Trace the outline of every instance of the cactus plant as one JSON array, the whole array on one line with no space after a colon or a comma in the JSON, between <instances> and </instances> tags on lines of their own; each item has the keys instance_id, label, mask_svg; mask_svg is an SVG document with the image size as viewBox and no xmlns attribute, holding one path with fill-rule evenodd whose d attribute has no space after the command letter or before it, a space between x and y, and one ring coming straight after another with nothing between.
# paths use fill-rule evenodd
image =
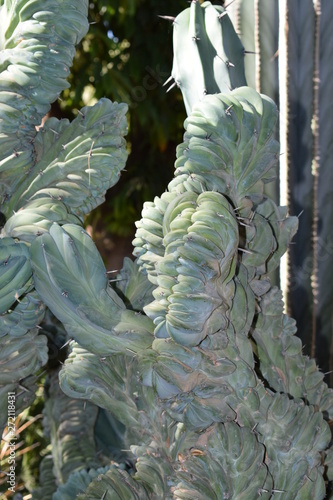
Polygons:
<instances>
[{"instance_id":1,"label":"cactus plant","mask_svg":"<svg viewBox=\"0 0 333 500\"><path fill-rule=\"evenodd\" d=\"M73 225L55 226L32 243L31 254L35 285L40 294L77 343L60 373L61 388L71 397L87 399L109 411L126 426L125 441L138 461L133 479L123 479L124 472L110 471L99 483L96 495L107 490L112 498L118 493L126 496L180 498L243 494L255 499L259 493L266 499L280 490L288 498L324 498L323 462L330 438L330 430L322 415L332 415L332 396L314 362L303 356L301 342L295 335L294 322L284 315L280 292L270 284L267 274L276 267L297 227L297 217L287 217L284 210L265 197L263 189L264 181L272 178L272 169L277 157L277 143L272 135L277 113L272 101L248 88L240 88L227 95L208 95L196 105L186 124L184 143L178 147L175 177L164 194L145 206L134 243L138 267L144 274L139 278L132 272L122 291L137 308L126 312L107 281L96 250L87 234ZM136 279L142 280L145 274L154 287L152 301L149 294L139 307L135 299ZM254 462L260 464L261 474L244 463L244 445L255 439ZM82 260L81 273L77 272L77 261L89 253L95 265L93 276ZM231 452L235 454L234 466L215 458ZM66 262L67 276L56 271ZM189 482L189 475L200 478L200 483ZM94 322L94 340L87 341L92 335L91 318ZM254 123L257 131L248 144ZM89 298L79 307L84 295L90 293Z\"/></svg>"},{"instance_id":2,"label":"cactus plant","mask_svg":"<svg viewBox=\"0 0 333 500\"><path fill-rule=\"evenodd\" d=\"M278 110L271 99L245 86L212 95L197 96L194 82L186 90L191 97L191 112L185 122L184 142L178 146L174 177L165 193L144 205L134 241L135 262L126 261L117 281L111 284L102 260L92 239L82 227L82 216L102 199L105 189L116 180L126 158L123 136L125 132L124 107L104 100L91 108L84 108L73 123L49 119L37 133L31 124L26 138L33 136L34 152L28 174L18 180L14 166L16 154L11 150L4 176L11 194L3 198L3 212L7 217L0 242L6 250L2 299L6 324L17 326L17 317L27 318L26 326L17 337L11 329L0 338L13 350L18 342L27 343L30 350L47 341L30 323L35 304L39 323L47 306L66 331L70 352L59 373L60 393L56 373L49 371L49 389L45 409L53 447L53 479L49 460L42 463L43 483L35 495L53 495L54 500L73 494L82 499L138 498L142 499L271 498L280 493L286 500L308 498L323 499L332 473L331 433L327 420L333 417L333 397L314 361L302 355L301 341L295 336L295 322L284 314L280 290L268 279L297 230L298 221L266 195L263 187L274 178L280 149L274 135ZM29 378L46 359L39 359L26 368L23 350L12 358L23 365L22 372L13 374L5 367L8 384L19 385L22 376ZM29 2L29 12L41 33L52 16L36 14ZM211 4L192 2L190 13L211 15ZM7 278L16 269L20 270L14 292ZM232 29L222 33L227 45L234 36ZM43 333L57 336L57 328L41 327ZM115 452L111 443L114 438L125 452ZM225 12L212 9L218 20L226 18ZM80 442L81 431L86 430L88 441ZM114 467L115 457L127 463ZM15 248L15 262L7 248ZM104 457L97 459L96 445ZM100 443L101 427L106 442ZM183 59L182 46L176 50Z\"/></svg>"}]
</instances>

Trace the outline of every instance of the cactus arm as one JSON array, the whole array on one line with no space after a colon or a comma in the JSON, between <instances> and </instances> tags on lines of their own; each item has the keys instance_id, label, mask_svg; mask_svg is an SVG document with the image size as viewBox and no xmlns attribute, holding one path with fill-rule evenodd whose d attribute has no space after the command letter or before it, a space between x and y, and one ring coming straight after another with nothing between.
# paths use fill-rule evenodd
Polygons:
<instances>
[{"instance_id":1,"label":"cactus arm","mask_svg":"<svg viewBox=\"0 0 333 500\"><path fill-rule=\"evenodd\" d=\"M33 329L21 337L15 338L8 335L1 337L1 384L15 383L35 372L47 362L47 350L46 337L42 336L38 336L38 329Z\"/></svg>"},{"instance_id":2,"label":"cactus arm","mask_svg":"<svg viewBox=\"0 0 333 500\"><path fill-rule=\"evenodd\" d=\"M26 408L32 404L35 398L35 393L37 389L38 372L42 366L44 366L48 358L48 351L47 340L44 335L39 335L38 328L28 330L27 332L25 328L22 336L22 331L19 332L20 336L16 337L9 334L0 336L0 407L2 410L0 413L0 429L1 433L8 422L7 413L3 410L8 407L8 393L15 393L15 414L17 415Z\"/></svg>"},{"instance_id":3,"label":"cactus arm","mask_svg":"<svg viewBox=\"0 0 333 500\"><path fill-rule=\"evenodd\" d=\"M74 54L74 47L86 33L88 28L87 17L88 2L54 1L44 2L42 12L38 2L29 2L25 1L16 2L3 1L0 8L1 57L0 61L1 75L0 96L1 110L0 144L1 148L0 163L0 175L2 183L0 194L3 202L8 200L34 164L35 153L33 144L36 133L35 126L40 125L42 119L49 109L50 105L58 96L62 90L68 87L67 79Z\"/></svg>"},{"instance_id":4,"label":"cactus arm","mask_svg":"<svg viewBox=\"0 0 333 500\"><path fill-rule=\"evenodd\" d=\"M29 249L24 243L18 242L11 238L2 238L0 241L0 278L2 285L0 293L0 314L4 313L23 295L32 288L32 272L29 257Z\"/></svg>"},{"instance_id":5,"label":"cactus arm","mask_svg":"<svg viewBox=\"0 0 333 500\"><path fill-rule=\"evenodd\" d=\"M72 351L59 375L60 385L63 391L70 397L90 400L102 408L104 408L111 412L117 420L121 422L134 432L138 432L139 415L133 392L137 392L139 385L139 381L135 382L131 360L123 356L101 358L80 347L77 343L72 346ZM91 371L95 372L94 380L91 380ZM132 376L134 380L129 379Z\"/></svg>"},{"instance_id":6,"label":"cactus arm","mask_svg":"<svg viewBox=\"0 0 333 500\"><path fill-rule=\"evenodd\" d=\"M20 298L20 301L13 305L10 310L0 316L0 329L1 335L9 334L14 337L19 337L25 334L29 330L38 327L42 321L44 317L46 307L35 290L34 290L24 295L26 296Z\"/></svg>"},{"instance_id":7,"label":"cactus arm","mask_svg":"<svg viewBox=\"0 0 333 500\"><path fill-rule=\"evenodd\" d=\"M221 320L220 316L228 307L228 291L224 296L218 283L228 283L233 275L238 242L238 232L232 209L224 197L216 193L206 193L196 196L188 192L178 196L168 208L165 215L165 227L164 244L166 248L166 256L158 264L159 275L157 279L159 287L152 293L157 301L145 307L146 314L153 319L156 325L155 335L159 337L172 336L176 341L185 345L197 345L208 332L215 331ZM186 210L188 204L185 199L190 197L190 207L193 212L190 219L185 218L182 226L178 215ZM162 297L166 312L164 318L158 304ZM170 280L170 269L174 276L178 274L177 278ZM199 310L201 315L193 315L194 310ZM179 207L183 209L181 213Z\"/></svg>"},{"instance_id":8,"label":"cactus arm","mask_svg":"<svg viewBox=\"0 0 333 500\"><path fill-rule=\"evenodd\" d=\"M254 32L255 40L255 57L257 62L256 75L256 90L267 95L277 102L278 96L278 76L276 60L276 53L278 46L277 32L278 18L278 0L274 0L269 4L262 0L255 0L255 17L256 19ZM244 24L246 23L246 19L244 19Z\"/></svg>"},{"instance_id":9,"label":"cactus arm","mask_svg":"<svg viewBox=\"0 0 333 500\"><path fill-rule=\"evenodd\" d=\"M184 103L188 113L190 113L194 101L200 100L208 91L205 79L208 75L205 75L203 66L204 64L210 69L206 62L201 62L199 48L203 43L207 47L202 47L202 51L206 49L208 55L208 43L207 39L204 35L203 29L204 17L199 2L191 2L191 7L185 10L178 15L174 22L173 42L175 47L179 46L184 48L184 52L179 52L176 48L172 71L172 77L180 88L184 90L183 95ZM185 90L191 86L191 81L193 78L193 69L183 62L185 57L193 60L194 67L197 67L201 69L196 79L196 87L193 91L193 97ZM218 88L211 71L209 75L212 79L210 83L210 89L213 93L217 92Z\"/></svg>"},{"instance_id":10,"label":"cactus arm","mask_svg":"<svg viewBox=\"0 0 333 500\"><path fill-rule=\"evenodd\" d=\"M58 375L57 371L49 374L45 387L46 391L44 414L44 429L48 433L52 448L53 464L53 472L56 478L57 484L65 484L71 474L79 470L97 467L101 465L98 459L94 435L94 429L98 413L98 408L90 403L72 399L66 396L59 388Z\"/></svg>"},{"instance_id":11,"label":"cactus arm","mask_svg":"<svg viewBox=\"0 0 333 500\"><path fill-rule=\"evenodd\" d=\"M216 190L230 198L235 208L240 209L245 207L248 197L257 203L262 200L264 183L275 177L274 169L278 158L278 144L274 138L273 132L277 117L277 111L273 102L268 98L261 96L251 89L243 87L235 90L226 95L207 96L205 100L201 105L197 104L195 113L185 121L184 143L177 148L177 154L175 178L169 185L169 191L193 190L198 193L202 190ZM256 133L249 132L254 128Z\"/></svg>"},{"instance_id":12,"label":"cactus arm","mask_svg":"<svg viewBox=\"0 0 333 500\"><path fill-rule=\"evenodd\" d=\"M258 57L256 53L256 44L255 29L257 13L255 3L256 5L256 0L245 1L239 0L233 8L238 10L235 14L237 15L237 21L235 24L237 31L240 35L241 40L245 50L251 52L245 58L244 65L247 84L258 91L260 90L256 87L258 71ZM234 16L230 15L233 22L234 22Z\"/></svg>"},{"instance_id":13,"label":"cactus arm","mask_svg":"<svg viewBox=\"0 0 333 500\"><path fill-rule=\"evenodd\" d=\"M36 397L40 375L38 368L36 366L37 374L35 372L34 374L15 382L4 385L0 385L0 408L8 408L8 393L14 393L16 397L15 414L17 417L23 410L32 405ZM7 413L4 411L0 411L0 428L1 436L8 423ZM39 354L40 358L47 356L47 346L40 343L39 346L43 352ZM16 377L12 377L13 380Z\"/></svg>"},{"instance_id":14,"label":"cactus arm","mask_svg":"<svg viewBox=\"0 0 333 500\"><path fill-rule=\"evenodd\" d=\"M69 212L65 204L59 200L48 197L41 197L26 203L19 211L14 213L7 221L2 231L3 235L7 235L11 237L25 242L30 243L38 236L47 232L53 223L57 222L60 226L66 223L81 224L81 220Z\"/></svg>"},{"instance_id":15,"label":"cactus arm","mask_svg":"<svg viewBox=\"0 0 333 500\"><path fill-rule=\"evenodd\" d=\"M22 406L32 402L34 398L35 381L33 376L47 362L48 354L47 340L45 336L38 334L38 326L44 317L45 307L33 289L29 250L26 244L13 239L4 237L0 239L0 278L2 286L0 292L0 376L1 392L0 401L1 408L6 408L9 402L3 398L4 394L8 395L9 391L16 394L16 412L23 410ZM6 422L5 411L0 421L1 430ZM23 395L19 399L18 394L23 391ZM28 387L24 388L27 382Z\"/></svg>"},{"instance_id":16,"label":"cactus arm","mask_svg":"<svg viewBox=\"0 0 333 500\"><path fill-rule=\"evenodd\" d=\"M333 393L323 381L324 375L318 369L313 359L310 359L302 354L302 344L300 339L294 335L296 332L295 321L283 314L283 307L281 291L274 287L264 295L259 302L260 310L252 335L257 344L260 363L260 370L272 389L289 394L295 398L301 398L324 411L332 418L333 410L332 403L327 405Z\"/></svg>"},{"instance_id":17,"label":"cactus arm","mask_svg":"<svg viewBox=\"0 0 333 500\"><path fill-rule=\"evenodd\" d=\"M236 498L240 500L261 498L268 499L273 486L272 479L264 463L264 447L257 440L254 434L247 428L242 428L231 422L224 425L218 424L202 435L196 444L196 448L189 451L188 455L183 457L183 467L184 473L181 469L177 475L180 481L176 487L175 492L176 498L183 499L195 498L202 500L209 498Z\"/></svg>"},{"instance_id":18,"label":"cactus arm","mask_svg":"<svg viewBox=\"0 0 333 500\"><path fill-rule=\"evenodd\" d=\"M246 84L244 73L244 49L234 30L231 22L223 8L214 6L208 1L201 4L193 0L190 7L179 14L174 21L174 32L173 36L174 54L172 77L182 92L187 114L191 113L194 104L201 101L206 94L212 94L220 92L228 92L232 89Z\"/></svg>"},{"instance_id":19,"label":"cactus arm","mask_svg":"<svg viewBox=\"0 0 333 500\"><path fill-rule=\"evenodd\" d=\"M39 484L37 489L33 491L33 498L36 500L40 500L51 499L54 492L56 488L56 480L53 473L53 469L54 465L52 455L47 455L42 458L39 468Z\"/></svg>"},{"instance_id":20,"label":"cactus arm","mask_svg":"<svg viewBox=\"0 0 333 500\"><path fill-rule=\"evenodd\" d=\"M8 217L13 209L21 208L30 200L47 196L54 200L60 200L65 203L69 212L80 217L94 208L103 201L106 190L117 182L127 159L124 136L127 130L127 125L125 114L128 107L124 104L111 103L108 99L101 99L95 106L82 108L80 115L71 123L66 120L49 119L39 131L35 140L36 160L34 167L15 192L7 204L5 215Z\"/></svg>"},{"instance_id":21,"label":"cactus arm","mask_svg":"<svg viewBox=\"0 0 333 500\"><path fill-rule=\"evenodd\" d=\"M278 242L274 251L269 256L266 272L270 273L276 269L279 266L280 260L287 250L289 244L296 234L298 226L298 218L294 216L287 216L287 211L285 207L278 207L270 198L265 198L262 203L256 207L256 214L261 215L267 220L272 230L275 242Z\"/></svg>"},{"instance_id":22,"label":"cactus arm","mask_svg":"<svg viewBox=\"0 0 333 500\"><path fill-rule=\"evenodd\" d=\"M269 2L262 0L238 0L232 4L228 8L229 15L232 21L246 51L246 55L244 64L246 79L249 86L277 101L278 97L278 80L276 54L278 46L277 32L278 16L278 0L273 0Z\"/></svg>"},{"instance_id":23,"label":"cactus arm","mask_svg":"<svg viewBox=\"0 0 333 500\"><path fill-rule=\"evenodd\" d=\"M54 224L48 233L36 238L31 247L31 256L34 274L34 281L36 289L46 304L57 318L63 323L70 337L75 338L80 344L93 352L103 355L115 352L124 352L129 349L135 352L151 345L150 321L146 318L126 309L123 302L112 288L108 286L106 271L102 260L92 240L83 229L75 225L65 225L61 227Z\"/></svg>"},{"instance_id":24,"label":"cactus arm","mask_svg":"<svg viewBox=\"0 0 333 500\"><path fill-rule=\"evenodd\" d=\"M323 499L325 495L325 484L323 478L322 456L320 452L328 446L330 441L330 430L321 413L317 411L311 406L305 406L302 401L289 399L288 395L277 393L267 409L266 419L260 422L257 427L258 432L265 435L264 443L268 455L272 461L268 467L274 478L274 489L282 491L285 499L300 498L312 498Z\"/></svg>"},{"instance_id":25,"label":"cactus arm","mask_svg":"<svg viewBox=\"0 0 333 500\"><path fill-rule=\"evenodd\" d=\"M40 3L23 1L18 2L4 1L1 6L1 15L2 83L4 95L8 102L13 103L26 100L24 115L31 128L40 124L42 118L47 112L51 103L57 98L61 91L68 87L67 79L74 54L74 48L88 31L87 12L88 5L86 1L74 3L67 1L49 1L43 5L44 11L40 12ZM5 113L4 118L9 123L14 116ZM19 89L19 93L11 95L11 101L6 91L12 92ZM23 110L19 108L16 113ZM33 115L34 121L30 120Z\"/></svg>"}]
</instances>

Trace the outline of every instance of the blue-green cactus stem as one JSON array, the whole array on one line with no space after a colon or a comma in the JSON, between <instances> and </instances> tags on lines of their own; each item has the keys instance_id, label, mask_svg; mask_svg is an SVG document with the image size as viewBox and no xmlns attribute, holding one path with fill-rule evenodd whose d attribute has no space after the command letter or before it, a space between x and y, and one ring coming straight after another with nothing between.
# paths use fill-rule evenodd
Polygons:
<instances>
[{"instance_id":1,"label":"blue-green cactus stem","mask_svg":"<svg viewBox=\"0 0 333 500\"><path fill-rule=\"evenodd\" d=\"M209 95L201 102L196 104L194 111L185 121L184 141L177 149L177 159L175 163L175 177L168 186L170 192L194 191L198 193L205 191L217 191L226 196L239 211L240 215L248 215L254 203L258 204L263 198L264 184L276 178L276 169L279 152L279 145L275 139L275 128L277 117L277 109L272 100L247 87L243 87L235 90L228 94Z\"/></svg>"},{"instance_id":2,"label":"blue-green cactus stem","mask_svg":"<svg viewBox=\"0 0 333 500\"><path fill-rule=\"evenodd\" d=\"M4 313L28 291L32 289L32 271L30 261L29 248L25 243L17 241L8 237L0 239L0 281L1 285L0 292L0 314Z\"/></svg>"},{"instance_id":3,"label":"blue-green cactus stem","mask_svg":"<svg viewBox=\"0 0 333 500\"><path fill-rule=\"evenodd\" d=\"M83 346L95 353L102 355L110 354L114 352L137 352L151 345L152 325L150 319L131 310L127 310L124 303L114 290L109 285L105 267L101 257L95 245L89 235L79 226L71 224L66 224L61 227L54 223L48 232L35 239L31 246L31 255L35 287L45 303L56 317L62 322L70 337L76 339Z\"/></svg>"},{"instance_id":4,"label":"blue-green cactus stem","mask_svg":"<svg viewBox=\"0 0 333 500\"><path fill-rule=\"evenodd\" d=\"M192 0L190 7L179 14L173 21L174 31L173 37L174 53L172 76L174 82L172 86L176 85L181 89L187 113L190 114L195 103L201 100L206 94L227 93L234 88L246 85L244 70L244 49L223 7L214 6L208 1L201 4L197 0Z\"/></svg>"},{"instance_id":5,"label":"blue-green cactus stem","mask_svg":"<svg viewBox=\"0 0 333 500\"><path fill-rule=\"evenodd\" d=\"M232 208L226 199L218 193L205 192L198 196L194 193L188 192L176 197L166 210L163 223L165 255L156 265L158 286L153 293L156 301L145 307L145 312L156 323L155 336L160 337L172 337L176 342L190 346L197 345L208 334L214 333L221 325L221 320L225 315L233 288L222 288L233 278L238 248L238 227ZM136 235L141 236L139 229Z\"/></svg>"},{"instance_id":6,"label":"blue-green cactus stem","mask_svg":"<svg viewBox=\"0 0 333 500\"><path fill-rule=\"evenodd\" d=\"M3 335L8 334L16 337L24 335L28 330L36 328L43 320L46 308L45 304L35 290L33 290L20 297L19 301L15 302L8 311L0 315L0 336Z\"/></svg>"},{"instance_id":7,"label":"blue-green cactus stem","mask_svg":"<svg viewBox=\"0 0 333 500\"><path fill-rule=\"evenodd\" d=\"M123 104L113 103L107 99L102 99L94 106L82 108L80 115L70 123L67 119L59 120L55 118L50 118L39 131L35 140L36 157L28 175L20 178L20 183L12 193L3 210L8 219L12 214L12 210L16 211L30 202L40 198L48 197L52 200L61 201L66 205L68 212L81 218L104 200L106 190L117 182L120 176L120 171L124 168L127 157L124 136L127 132L127 125L126 116L127 106Z\"/></svg>"},{"instance_id":8,"label":"blue-green cactus stem","mask_svg":"<svg viewBox=\"0 0 333 500\"><path fill-rule=\"evenodd\" d=\"M323 381L325 375L319 371L314 360L302 355L302 344L300 339L295 335L296 331L295 321L283 314L282 292L277 288L273 287L259 299L260 314L258 314L252 334L257 345L260 369L267 382L274 390L289 394L295 398L301 398L324 411L332 418L333 413L332 392Z\"/></svg>"},{"instance_id":9,"label":"blue-green cactus stem","mask_svg":"<svg viewBox=\"0 0 333 500\"><path fill-rule=\"evenodd\" d=\"M76 2L65 0L46 0L42 5L38 2L28 2L24 0L16 2L5 0L0 4L0 70L1 74L0 89L0 101L1 105L0 118L0 176L3 183L0 190L0 198L7 200L15 190L16 186L21 183L22 177L30 171L35 158L34 140L37 132L35 127L41 124L42 119L49 110L51 103L56 100L62 90L69 86L67 80L74 55L76 45L86 33L88 28L87 16L88 4L87 0Z\"/></svg>"}]
</instances>

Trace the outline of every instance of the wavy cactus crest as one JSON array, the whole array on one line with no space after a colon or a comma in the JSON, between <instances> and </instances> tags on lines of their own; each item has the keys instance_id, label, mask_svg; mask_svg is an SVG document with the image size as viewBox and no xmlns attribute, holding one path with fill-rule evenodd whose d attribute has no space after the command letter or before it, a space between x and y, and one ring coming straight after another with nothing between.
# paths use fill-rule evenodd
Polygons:
<instances>
[{"instance_id":1,"label":"wavy cactus crest","mask_svg":"<svg viewBox=\"0 0 333 500\"><path fill-rule=\"evenodd\" d=\"M149 279L158 286L154 291L155 302L145 307L145 312L156 323L155 334L158 338L171 336L180 344L195 346L208 335L220 330L224 319L224 329L228 323L228 314L235 291L234 275L237 261L247 267L252 279L262 279L276 267L297 227L296 217L287 218L284 210L275 206L274 202L263 197L263 184L274 177L273 169L277 160L278 145L273 135L277 112L272 101L247 88L233 90L229 95L208 96L194 107L193 113L186 121L185 143L178 147L175 176L168 186L169 192L144 205L143 218L137 225L134 253L142 270L146 270ZM256 132L251 135L252 126Z\"/></svg>"},{"instance_id":2,"label":"wavy cactus crest","mask_svg":"<svg viewBox=\"0 0 333 500\"><path fill-rule=\"evenodd\" d=\"M178 195L166 209L163 224L163 244L165 248L165 256L156 263L157 281L158 286L154 291L155 302L145 307L144 311L156 323L155 336L160 337L167 337L171 335L173 339L185 345L196 345L210 333L214 333L221 325L221 318L228 308L228 299L232 293L227 285L231 280L234 274L238 244L238 228L231 206L220 193L206 192L198 196L194 193L187 192Z\"/></svg>"}]
</instances>

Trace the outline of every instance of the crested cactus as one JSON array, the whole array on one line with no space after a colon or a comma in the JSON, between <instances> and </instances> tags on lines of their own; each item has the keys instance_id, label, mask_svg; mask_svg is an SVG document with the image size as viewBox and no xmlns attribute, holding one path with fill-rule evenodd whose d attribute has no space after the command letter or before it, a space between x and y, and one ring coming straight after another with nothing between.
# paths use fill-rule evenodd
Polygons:
<instances>
[{"instance_id":1,"label":"crested cactus","mask_svg":"<svg viewBox=\"0 0 333 500\"><path fill-rule=\"evenodd\" d=\"M108 283L96 249L87 235L73 225L53 226L31 244L31 254L35 285L37 290L77 343L60 373L61 387L69 396L89 400L110 412L126 426L124 441L133 454L137 472L127 480L123 472L111 470L100 481L91 483L88 496L107 491L113 499L118 494L143 498L196 498L243 495L248 498L269 497L280 491L287 498L323 498L325 494L324 469L325 451L330 443L330 431L324 415L332 416L332 396L314 362L303 356L300 341L295 336L294 323L283 312L280 292L270 284L268 273L275 269L297 227L298 220L265 196L263 187L272 177L278 149L273 134L277 110L271 101L248 88L240 88L227 95L207 96L197 104L186 122L185 143L178 148L175 176L162 196L145 205L134 242L140 278L136 277L134 264L120 290L135 306L126 312L124 305ZM154 288L139 305L136 299L138 278L144 290L151 290L145 276ZM252 440L253 460L258 466L245 465L245 450ZM85 255L90 255L95 268L87 268ZM66 274L55 272L66 265Z\"/></svg>"},{"instance_id":2,"label":"crested cactus","mask_svg":"<svg viewBox=\"0 0 333 500\"><path fill-rule=\"evenodd\" d=\"M280 148L273 135L278 113L272 100L241 84L239 79L236 90L206 89L214 95L184 94L190 114L185 123L184 143L178 146L174 177L165 193L144 205L134 241L135 262L126 261L115 285L109 282L105 266L92 239L82 227L83 216L104 198L105 189L116 181L126 158L123 136L126 130L125 107L103 100L91 108L84 108L71 125L67 120L49 119L37 132L33 116L27 114L27 141L25 154L32 156L26 174L18 179L15 161L21 150L9 151L16 140L25 141L21 128L12 131L5 121L3 134L12 135L1 170L6 188L2 211L7 218L0 241L3 290L0 294L3 324L8 328L0 339L6 347L2 364L5 381L0 393L27 380L33 384L35 370L45 362L46 337L38 334L46 306L66 330L70 352L59 373L60 392L54 372L49 374L50 387L45 407L51 437L55 478L50 473L50 462L43 462L44 482L36 496L57 486L53 499L75 495L82 500L128 498L152 499L221 498L268 499L281 494L285 500L324 499L327 481L332 479L331 433L327 420L333 416L333 395L314 362L303 355L293 320L284 315L280 289L271 285L269 274L276 269L299 223L265 194L264 186L274 178ZM190 11L178 18L177 29L190 20L189 29L205 26L205 33L217 43L222 35L224 48L233 45L234 34L224 9L216 9L209 3L192 2ZM38 37L52 16L35 12L29 2L23 12L30 15ZM25 90L34 107L45 112L45 100L51 101L55 94L41 92L41 104L33 85ZM203 66L207 82L213 77L216 60L209 55ZM187 43L177 48L176 58L186 57ZM10 370L11 359L22 366L14 375ZM196 30L190 42L205 40ZM215 33L217 22L225 24L222 32ZM62 25L49 32L64 35ZM42 332L57 335L57 330L45 327ZM35 325L31 324L33 310L37 312ZM15 288L8 278L15 273ZM113 466L116 458L126 463ZM81 431L89 438L81 442ZM20 317L24 327L17 331ZM118 454L112 444L118 443Z\"/></svg>"},{"instance_id":3,"label":"crested cactus","mask_svg":"<svg viewBox=\"0 0 333 500\"><path fill-rule=\"evenodd\" d=\"M85 490L93 479L101 473L105 474L109 469L108 458L104 455L102 450L97 448L96 442L95 429L99 416L99 408L91 403L81 401L77 399L71 399L63 393L59 386L58 377L58 371L54 370L48 377L45 386L45 401L43 425L44 429L44 435L49 438L52 451L52 455L45 456L41 463L40 472L40 485L33 493L34 498L43 500L50 497L56 500L73 498L79 493ZM113 429L107 428L109 433ZM116 467L115 463L112 467Z\"/></svg>"}]
</instances>

